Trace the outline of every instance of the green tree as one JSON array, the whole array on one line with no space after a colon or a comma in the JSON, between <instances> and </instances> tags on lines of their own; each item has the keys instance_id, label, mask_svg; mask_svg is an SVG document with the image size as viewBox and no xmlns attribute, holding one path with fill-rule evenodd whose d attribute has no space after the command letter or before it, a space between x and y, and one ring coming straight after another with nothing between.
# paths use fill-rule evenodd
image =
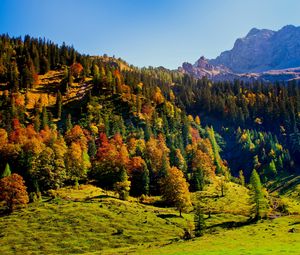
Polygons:
<instances>
[{"instance_id":1,"label":"green tree","mask_svg":"<svg viewBox=\"0 0 300 255\"><path fill-rule=\"evenodd\" d=\"M252 192L251 199L254 204L254 209L255 219L259 219L263 216L265 215L267 207L267 203L265 198L264 195L262 186L260 178L256 170L254 169L252 172L250 179L251 188Z\"/></svg>"},{"instance_id":2,"label":"green tree","mask_svg":"<svg viewBox=\"0 0 300 255\"><path fill-rule=\"evenodd\" d=\"M239 180L241 185L244 186L245 186L245 178L243 172L243 170L240 170L239 173Z\"/></svg>"},{"instance_id":3,"label":"green tree","mask_svg":"<svg viewBox=\"0 0 300 255\"><path fill-rule=\"evenodd\" d=\"M56 103L57 117L59 119L61 118L62 110L62 96L60 91L58 91L56 99Z\"/></svg>"},{"instance_id":4,"label":"green tree","mask_svg":"<svg viewBox=\"0 0 300 255\"><path fill-rule=\"evenodd\" d=\"M7 163L5 167L4 171L1 175L0 178L3 178L11 175L11 172L9 164Z\"/></svg>"},{"instance_id":5,"label":"green tree","mask_svg":"<svg viewBox=\"0 0 300 255\"><path fill-rule=\"evenodd\" d=\"M271 161L267 167L267 175L272 178L276 176L277 172L276 166L274 160L271 160Z\"/></svg>"},{"instance_id":6,"label":"green tree","mask_svg":"<svg viewBox=\"0 0 300 255\"><path fill-rule=\"evenodd\" d=\"M72 118L70 112L67 116L66 123L66 131L67 131L71 130L73 126L72 123Z\"/></svg>"},{"instance_id":7,"label":"green tree","mask_svg":"<svg viewBox=\"0 0 300 255\"><path fill-rule=\"evenodd\" d=\"M114 186L115 191L119 194L119 198L123 200L127 200L129 195L130 187L131 183L128 179L128 176L125 168L123 167L121 171L120 172L120 181L115 183Z\"/></svg>"},{"instance_id":8,"label":"green tree","mask_svg":"<svg viewBox=\"0 0 300 255\"><path fill-rule=\"evenodd\" d=\"M48 112L46 106L43 106L42 113L42 129L45 129L48 125L49 127L49 123Z\"/></svg>"},{"instance_id":9,"label":"green tree","mask_svg":"<svg viewBox=\"0 0 300 255\"><path fill-rule=\"evenodd\" d=\"M40 114L38 113L36 113L34 120L34 128L36 132L39 132L41 127Z\"/></svg>"},{"instance_id":10,"label":"green tree","mask_svg":"<svg viewBox=\"0 0 300 255\"><path fill-rule=\"evenodd\" d=\"M204 218L204 214L202 208L201 209L200 205L197 205L195 209L194 218L195 232L195 236L198 237L203 236L205 231L206 225Z\"/></svg>"}]
</instances>

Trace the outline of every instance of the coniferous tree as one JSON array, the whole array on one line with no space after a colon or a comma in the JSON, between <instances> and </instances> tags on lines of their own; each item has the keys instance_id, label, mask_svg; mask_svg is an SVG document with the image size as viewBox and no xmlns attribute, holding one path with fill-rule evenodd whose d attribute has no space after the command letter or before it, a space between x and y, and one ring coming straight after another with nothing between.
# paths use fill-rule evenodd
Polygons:
<instances>
[{"instance_id":1,"label":"coniferous tree","mask_svg":"<svg viewBox=\"0 0 300 255\"><path fill-rule=\"evenodd\" d=\"M3 178L11 175L11 172L9 164L7 163L3 172L0 177L1 178Z\"/></svg>"},{"instance_id":2,"label":"coniferous tree","mask_svg":"<svg viewBox=\"0 0 300 255\"><path fill-rule=\"evenodd\" d=\"M67 131L71 130L73 126L72 123L72 118L70 112L67 116L66 123L66 131Z\"/></svg>"},{"instance_id":3,"label":"coniferous tree","mask_svg":"<svg viewBox=\"0 0 300 255\"><path fill-rule=\"evenodd\" d=\"M89 155L92 159L96 156L97 150L95 142L95 138L93 136L92 139L89 141L88 146L88 153Z\"/></svg>"},{"instance_id":4,"label":"coniferous tree","mask_svg":"<svg viewBox=\"0 0 300 255\"><path fill-rule=\"evenodd\" d=\"M263 190L259 175L258 174L256 170L254 169L252 172L250 179L251 188L252 192L252 196L251 197L254 204L255 205L254 208L255 219L259 219L263 217L263 216L266 212L267 203L264 197Z\"/></svg>"},{"instance_id":5,"label":"coniferous tree","mask_svg":"<svg viewBox=\"0 0 300 255\"><path fill-rule=\"evenodd\" d=\"M34 128L36 132L39 132L41 127L40 114L38 113L36 113L34 120Z\"/></svg>"},{"instance_id":6,"label":"coniferous tree","mask_svg":"<svg viewBox=\"0 0 300 255\"><path fill-rule=\"evenodd\" d=\"M57 114L57 118L59 119L61 118L62 110L62 96L60 92L61 91L58 91L56 99L56 104Z\"/></svg>"},{"instance_id":7,"label":"coniferous tree","mask_svg":"<svg viewBox=\"0 0 300 255\"><path fill-rule=\"evenodd\" d=\"M241 185L244 186L245 186L245 178L242 170L240 170L239 173L239 180Z\"/></svg>"},{"instance_id":8,"label":"coniferous tree","mask_svg":"<svg viewBox=\"0 0 300 255\"><path fill-rule=\"evenodd\" d=\"M42 121L41 125L42 129L44 129L49 126L49 122L48 113L46 106L43 106L42 113Z\"/></svg>"},{"instance_id":9,"label":"coniferous tree","mask_svg":"<svg viewBox=\"0 0 300 255\"><path fill-rule=\"evenodd\" d=\"M195 209L194 218L195 231L195 235L196 237L200 237L204 235L205 227L206 229L206 224L204 218L204 214L202 208L201 209L200 205L197 205Z\"/></svg>"},{"instance_id":10,"label":"coniferous tree","mask_svg":"<svg viewBox=\"0 0 300 255\"><path fill-rule=\"evenodd\" d=\"M121 169L120 176L120 181L115 183L114 187L116 191L119 195L120 199L125 200L127 200L129 195L130 187L131 183L128 179L128 176L125 168L124 167Z\"/></svg>"}]
</instances>

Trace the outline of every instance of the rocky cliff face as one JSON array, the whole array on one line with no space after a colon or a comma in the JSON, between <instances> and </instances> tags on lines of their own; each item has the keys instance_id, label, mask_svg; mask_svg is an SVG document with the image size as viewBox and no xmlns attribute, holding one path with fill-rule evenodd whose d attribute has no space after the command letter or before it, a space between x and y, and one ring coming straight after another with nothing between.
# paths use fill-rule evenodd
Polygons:
<instances>
[{"instance_id":1,"label":"rocky cliff face","mask_svg":"<svg viewBox=\"0 0 300 255\"><path fill-rule=\"evenodd\" d=\"M278 31L274 31L265 29L258 29L254 28L243 38L237 39L232 50L223 52L218 58L209 61L212 65L224 65L231 69L232 71L237 73L260 72L276 69L282 69L300 66L300 27L296 27L289 24Z\"/></svg>"},{"instance_id":2,"label":"rocky cliff face","mask_svg":"<svg viewBox=\"0 0 300 255\"><path fill-rule=\"evenodd\" d=\"M228 80L241 79L247 81L261 79L268 81L281 80L299 79L300 76L299 69L291 69L296 67L300 67L300 27L288 25L278 31L274 31L266 29L261 29L252 28L244 38L237 39L232 50L223 52L217 59L208 60L202 57L193 65L189 63L184 63L178 70L192 75L198 78L205 76L213 80Z\"/></svg>"}]
</instances>

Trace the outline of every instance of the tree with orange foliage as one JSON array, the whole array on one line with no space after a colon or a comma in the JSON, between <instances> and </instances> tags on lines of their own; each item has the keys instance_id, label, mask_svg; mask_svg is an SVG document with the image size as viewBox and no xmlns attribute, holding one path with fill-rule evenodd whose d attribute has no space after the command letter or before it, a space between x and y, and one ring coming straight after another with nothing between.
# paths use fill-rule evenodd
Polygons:
<instances>
[{"instance_id":1,"label":"tree with orange foliage","mask_svg":"<svg viewBox=\"0 0 300 255\"><path fill-rule=\"evenodd\" d=\"M87 149L87 139L85 135L84 130L79 125L75 125L75 126L66 132L65 138L67 145L71 145L72 142L78 143L83 151L86 151Z\"/></svg>"},{"instance_id":2,"label":"tree with orange foliage","mask_svg":"<svg viewBox=\"0 0 300 255\"><path fill-rule=\"evenodd\" d=\"M76 78L78 78L81 74L83 70L83 66L79 63L75 63L71 65L70 69L71 75L75 77Z\"/></svg>"},{"instance_id":3,"label":"tree with orange foliage","mask_svg":"<svg viewBox=\"0 0 300 255\"><path fill-rule=\"evenodd\" d=\"M11 212L15 209L17 205L23 205L28 203L29 201L28 192L27 194L25 183L23 179L20 175L14 173L14 174L11 175L0 179L0 200L4 201L10 212Z\"/></svg>"},{"instance_id":4,"label":"tree with orange foliage","mask_svg":"<svg viewBox=\"0 0 300 255\"><path fill-rule=\"evenodd\" d=\"M126 146L123 142L121 134L117 134L109 140L105 134L101 132L100 137L100 145L98 149L96 157L93 165L92 176L98 181L100 185L106 188L112 188L116 182L119 182L122 176L122 171L127 170L129 159L129 154Z\"/></svg>"},{"instance_id":5,"label":"tree with orange foliage","mask_svg":"<svg viewBox=\"0 0 300 255\"><path fill-rule=\"evenodd\" d=\"M168 169L168 173L166 177L163 179L162 184L161 193L162 191L162 197L164 201L171 205L175 206L179 211L181 217L181 212L191 206L191 200L190 196L189 189L188 190L189 185L184 177L183 173L179 169L175 167L172 167Z\"/></svg>"},{"instance_id":6,"label":"tree with orange foliage","mask_svg":"<svg viewBox=\"0 0 300 255\"><path fill-rule=\"evenodd\" d=\"M165 99L162 93L160 88L158 86L157 88L156 86L155 91L153 95L153 100L157 105L162 104L165 100Z\"/></svg>"},{"instance_id":7,"label":"tree with orange foliage","mask_svg":"<svg viewBox=\"0 0 300 255\"><path fill-rule=\"evenodd\" d=\"M129 179L131 182L131 194L134 196L139 196L143 194L147 195L149 192L149 172L147 168L147 166L145 162L140 156L137 156L132 158L131 159L127 165L128 169Z\"/></svg>"}]
</instances>

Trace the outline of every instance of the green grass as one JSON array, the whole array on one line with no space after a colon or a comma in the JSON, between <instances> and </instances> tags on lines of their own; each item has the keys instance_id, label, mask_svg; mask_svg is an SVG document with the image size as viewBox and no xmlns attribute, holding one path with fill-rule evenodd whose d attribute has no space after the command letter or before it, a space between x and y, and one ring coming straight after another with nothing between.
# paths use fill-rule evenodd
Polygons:
<instances>
[{"instance_id":1,"label":"green grass","mask_svg":"<svg viewBox=\"0 0 300 255\"><path fill-rule=\"evenodd\" d=\"M205 236L188 241L182 241L165 245L149 245L145 248L137 247L132 247L129 249L120 249L108 251L100 254L106 255L119 254L131 254L135 255L140 254L163 255L219 255L223 254L238 255L266 255L299 254L300 248L300 216L286 216L271 221L271 220L260 222L256 224L246 226L236 229L222 230L206 234ZM293 233L289 233L289 229L291 229L294 228L299 232ZM95 255L101 253L86 253Z\"/></svg>"},{"instance_id":2,"label":"green grass","mask_svg":"<svg viewBox=\"0 0 300 255\"><path fill-rule=\"evenodd\" d=\"M51 201L34 204L30 204L27 208L17 211L8 216L4 216L0 218L0 255L13 254L79 254L92 251L99 251L110 248L126 247L132 245L142 244L150 242L164 242L175 238L179 238L183 233L183 229L187 223L185 219L177 217L178 213L171 209L158 208L151 206L147 206L134 202L126 202L107 196L104 192L99 189L90 187L79 191L69 190L69 195L67 199L56 198ZM67 188L60 192L61 195L67 194Z\"/></svg>"},{"instance_id":3,"label":"green grass","mask_svg":"<svg viewBox=\"0 0 300 255\"><path fill-rule=\"evenodd\" d=\"M79 190L65 188L55 192L57 197L51 200L46 196L43 202L29 204L26 208L16 211L10 215L0 217L0 255L20 254L94 254L108 255L121 254L164 254L168 255L183 254L191 255L208 254L295 254L300 251L300 216L287 216L237 228L227 228L233 223L239 223L246 222L249 216L246 212L249 208L249 194L245 188L235 184L229 184L229 189L224 197L219 197L215 186L211 185L204 191L192 195L194 204L200 199L205 208L205 212L213 211L210 219L206 213L206 223L208 228L204 237L194 239L190 241L182 241L183 229L188 227L193 219L193 212L183 214L184 218L180 218L177 211L172 208L163 208L142 204L133 198L126 202L115 198L114 192L107 192L90 185L81 185ZM292 234L287 231L294 227L298 232ZM148 201L156 201L160 198L152 198Z\"/></svg>"}]
</instances>

